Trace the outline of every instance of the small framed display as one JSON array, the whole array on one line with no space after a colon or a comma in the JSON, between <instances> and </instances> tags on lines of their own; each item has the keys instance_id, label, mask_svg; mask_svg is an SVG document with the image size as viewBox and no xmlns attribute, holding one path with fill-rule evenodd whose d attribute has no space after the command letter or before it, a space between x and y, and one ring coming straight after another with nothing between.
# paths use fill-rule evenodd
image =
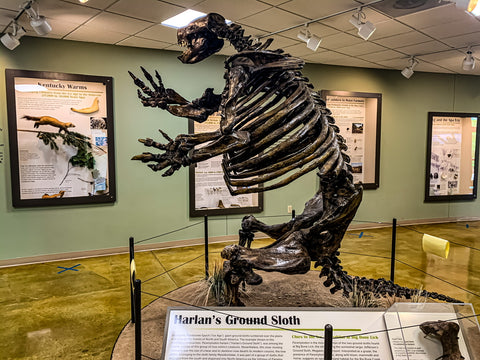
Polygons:
<instances>
[{"instance_id":1,"label":"small framed display","mask_svg":"<svg viewBox=\"0 0 480 360\"><path fill-rule=\"evenodd\" d=\"M380 142L381 126L382 94L376 93L322 90L321 95L336 121L336 125L340 128L340 134L346 141L348 148L347 153L351 160L351 164L355 183L361 183L365 189L375 189L379 187Z\"/></svg>"},{"instance_id":2,"label":"small framed display","mask_svg":"<svg viewBox=\"0 0 480 360\"><path fill-rule=\"evenodd\" d=\"M85 204L114 202L116 198L114 152L112 88L112 77L106 77L70 74L51 72L6 69L6 82L13 207L20 207Z\"/></svg>"},{"instance_id":3,"label":"small framed display","mask_svg":"<svg viewBox=\"0 0 480 360\"><path fill-rule=\"evenodd\" d=\"M222 165L222 156L220 155L194 165L190 165L189 172L190 217L195 217L207 215L220 215L241 214L258 213L263 211L263 193L254 193L231 196L224 179L224 175ZM209 116L207 120L201 123L189 120L189 134L211 132L216 131L220 126L220 116L216 114Z\"/></svg>"},{"instance_id":4,"label":"small framed display","mask_svg":"<svg viewBox=\"0 0 480 360\"><path fill-rule=\"evenodd\" d=\"M425 195L425 202L463 200L473 200L477 197L478 147L478 121L480 114L476 113L462 113L428 112L428 126Z\"/></svg>"}]
</instances>

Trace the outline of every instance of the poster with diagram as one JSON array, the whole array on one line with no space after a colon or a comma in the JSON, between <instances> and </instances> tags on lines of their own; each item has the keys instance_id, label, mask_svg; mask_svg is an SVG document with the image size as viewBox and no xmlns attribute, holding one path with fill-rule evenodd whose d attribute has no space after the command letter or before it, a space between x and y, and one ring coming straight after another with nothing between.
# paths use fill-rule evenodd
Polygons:
<instances>
[{"instance_id":1,"label":"poster with diagram","mask_svg":"<svg viewBox=\"0 0 480 360\"><path fill-rule=\"evenodd\" d=\"M381 94L369 93L324 90L320 93L326 102L327 108L331 111L336 124L340 130L340 134L345 140L348 149L346 152L350 158L350 162L355 183L362 183L365 188L377 188L379 185L379 159L381 100Z\"/></svg>"},{"instance_id":2,"label":"poster with diagram","mask_svg":"<svg viewBox=\"0 0 480 360\"><path fill-rule=\"evenodd\" d=\"M240 214L263 211L263 193L258 193L243 194L232 197L224 180L224 172L222 166L222 156L220 155L190 166L190 216L216 215L227 214ZM193 134L213 132L219 129L220 125L220 114L213 114L205 121L201 123L190 121L189 126L189 133ZM200 145L205 147L208 143Z\"/></svg>"},{"instance_id":3,"label":"poster with diagram","mask_svg":"<svg viewBox=\"0 0 480 360\"><path fill-rule=\"evenodd\" d=\"M476 192L476 178L477 139L477 122L478 118L476 114L433 113L429 113L429 125L426 192L426 201L431 201L443 199L453 199L467 196L475 196Z\"/></svg>"},{"instance_id":4,"label":"poster with diagram","mask_svg":"<svg viewBox=\"0 0 480 360\"><path fill-rule=\"evenodd\" d=\"M93 76L19 70L7 70L7 92L13 202L14 207L82 204L115 201L112 101L112 78Z\"/></svg>"}]
</instances>

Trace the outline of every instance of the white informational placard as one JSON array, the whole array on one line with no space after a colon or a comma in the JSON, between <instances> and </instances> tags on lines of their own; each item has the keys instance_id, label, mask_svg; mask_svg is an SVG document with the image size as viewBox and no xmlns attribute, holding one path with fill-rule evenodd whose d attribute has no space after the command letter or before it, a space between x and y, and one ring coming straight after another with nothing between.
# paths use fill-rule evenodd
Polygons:
<instances>
[{"instance_id":1,"label":"white informational placard","mask_svg":"<svg viewBox=\"0 0 480 360\"><path fill-rule=\"evenodd\" d=\"M208 310L177 308L170 308L167 317L162 359L175 360L256 360L260 359L273 360L312 360L323 359L324 347L324 326L330 323L334 329L333 351L335 360L388 360L392 359L382 311L331 311L327 309L311 308L300 309L268 308L245 309L219 308Z\"/></svg>"},{"instance_id":2,"label":"white informational placard","mask_svg":"<svg viewBox=\"0 0 480 360\"><path fill-rule=\"evenodd\" d=\"M262 210L262 203L263 199L259 193L253 193L234 196L231 195L224 179L224 172L222 166L223 155L220 155L198 163L193 166L194 170L190 172L192 178L190 179L191 185L190 199L191 205L191 216L199 216L203 214L212 215L258 212ZM192 122L192 128L190 132L194 134L216 132L220 127L220 122L221 118L219 114L210 115L203 123ZM202 148L210 143L206 143L197 146Z\"/></svg>"}]
</instances>

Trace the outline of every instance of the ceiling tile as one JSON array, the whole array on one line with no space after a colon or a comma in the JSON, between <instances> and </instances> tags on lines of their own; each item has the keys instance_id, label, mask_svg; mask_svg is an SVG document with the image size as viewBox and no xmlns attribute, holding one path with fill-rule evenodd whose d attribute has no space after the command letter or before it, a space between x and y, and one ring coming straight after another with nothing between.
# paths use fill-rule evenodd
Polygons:
<instances>
[{"instance_id":1,"label":"ceiling tile","mask_svg":"<svg viewBox=\"0 0 480 360\"><path fill-rule=\"evenodd\" d=\"M92 17L100 13L99 9L95 9L84 6L77 2L76 4L54 0L42 0L40 4L40 14L45 16L47 20L54 19L70 22L77 24L82 24L88 20Z\"/></svg>"},{"instance_id":2,"label":"ceiling tile","mask_svg":"<svg viewBox=\"0 0 480 360\"><path fill-rule=\"evenodd\" d=\"M431 38L416 31L412 31L396 35L376 40L375 41L376 43L384 46L390 48L395 48L422 43L432 40Z\"/></svg>"},{"instance_id":3,"label":"ceiling tile","mask_svg":"<svg viewBox=\"0 0 480 360\"><path fill-rule=\"evenodd\" d=\"M448 25L443 24L439 24L429 27L422 29L422 32L428 35L438 39L448 38L450 37L467 34L475 32L480 32L480 23L477 19L470 16L468 16L461 21L453 22L448 23Z\"/></svg>"},{"instance_id":4,"label":"ceiling tile","mask_svg":"<svg viewBox=\"0 0 480 360\"><path fill-rule=\"evenodd\" d=\"M370 61L378 61L396 59L401 58L405 58L405 55L401 53L394 50L382 50L384 51L375 52L367 54L361 55L359 57L365 60Z\"/></svg>"},{"instance_id":5,"label":"ceiling tile","mask_svg":"<svg viewBox=\"0 0 480 360\"><path fill-rule=\"evenodd\" d=\"M160 49L164 49L169 46L171 45L171 44L159 41L141 38L132 36L128 38L117 43L115 44L118 45L125 46L138 47L145 48Z\"/></svg>"},{"instance_id":6,"label":"ceiling tile","mask_svg":"<svg viewBox=\"0 0 480 360\"><path fill-rule=\"evenodd\" d=\"M313 2L310 0L295 0L278 6L288 11L305 17L309 19L314 19L322 17L336 13L342 11L355 8L359 6L359 2L352 0L339 0L331 1Z\"/></svg>"},{"instance_id":7,"label":"ceiling tile","mask_svg":"<svg viewBox=\"0 0 480 360\"><path fill-rule=\"evenodd\" d=\"M313 34L322 38L331 35L338 33L339 31L328 26L318 23L312 23L308 25L308 27L309 31ZM300 30L304 29L304 25L303 24L293 29L283 32L279 33L283 36L288 37L297 40L297 36Z\"/></svg>"},{"instance_id":8,"label":"ceiling tile","mask_svg":"<svg viewBox=\"0 0 480 360\"><path fill-rule=\"evenodd\" d=\"M105 30L100 31L96 28L87 26L82 26L82 27L74 31L65 37L64 39L68 40L85 41L85 39L89 39L89 41L97 43L101 43L114 44L127 38L128 38L128 35L121 33Z\"/></svg>"},{"instance_id":9,"label":"ceiling tile","mask_svg":"<svg viewBox=\"0 0 480 360\"><path fill-rule=\"evenodd\" d=\"M417 44L404 47L397 47L396 50L405 54L413 56L418 55L448 50L450 49L450 47L438 41L431 41L423 43Z\"/></svg>"},{"instance_id":10,"label":"ceiling tile","mask_svg":"<svg viewBox=\"0 0 480 360\"><path fill-rule=\"evenodd\" d=\"M471 45L475 45L479 43L479 38L480 36L478 32L474 32L476 33L472 33L453 37L446 38L442 39L442 41L452 47L457 48L467 47Z\"/></svg>"},{"instance_id":11,"label":"ceiling tile","mask_svg":"<svg viewBox=\"0 0 480 360\"><path fill-rule=\"evenodd\" d=\"M294 0L262 0L262 2L270 4L275 6L286 3L293 1Z\"/></svg>"},{"instance_id":12,"label":"ceiling tile","mask_svg":"<svg viewBox=\"0 0 480 360\"><path fill-rule=\"evenodd\" d=\"M129 17L121 15L111 13L103 12L88 21L85 25L91 27L95 27L100 30L107 29L110 31L129 34L132 33L136 33L145 29L153 25L153 23L136 19Z\"/></svg>"},{"instance_id":13,"label":"ceiling tile","mask_svg":"<svg viewBox=\"0 0 480 360\"><path fill-rule=\"evenodd\" d=\"M360 37L356 36L346 33L338 33L333 35L325 37L323 39L321 46L330 50L334 50L340 48L352 45L360 44L364 44L365 40L361 39Z\"/></svg>"},{"instance_id":14,"label":"ceiling tile","mask_svg":"<svg viewBox=\"0 0 480 360\"><path fill-rule=\"evenodd\" d=\"M438 24L446 24L451 22L460 21L465 18L465 12L459 9L453 4L449 4L447 5L438 7L404 16L397 17L396 20L413 27L417 29L421 29L437 25Z\"/></svg>"},{"instance_id":15,"label":"ceiling tile","mask_svg":"<svg viewBox=\"0 0 480 360\"><path fill-rule=\"evenodd\" d=\"M133 1L129 0L120 0L108 8L108 11L136 18L159 23L171 17L176 15L185 10L185 7L178 6L155 0L137 0Z\"/></svg>"},{"instance_id":16,"label":"ceiling tile","mask_svg":"<svg viewBox=\"0 0 480 360\"><path fill-rule=\"evenodd\" d=\"M8 25L13 19L16 15L17 14L15 11L7 10L0 9L0 26L4 27Z\"/></svg>"},{"instance_id":17,"label":"ceiling tile","mask_svg":"<svg viewBox=\"0 0 480 360\"><path fill-rule=\"evenodd\" d=\"M225 0L205 0L193 7L195 11L196 10L204 12L204 13L215 12L220 14L226 18L232 21L237 21L244 18L255 14L262 11L272 8L272 6L268 4L262 3L256 0L252 0L230 1L226 2Z\"/></svg>"},{"instance_id":18,"label":"ceiling tile","mask_svg":"<svg viewBox=\"0 0 480 360\"><path fill-rule=\"evenodd\" d=\"M306 19L304 18L276 8L270 8L270 9L242 19L241 23L250 26L263 30L270 32L273 32L293 26L304 23Z\"/></svg>"},{"instance_id":19,"label":"ceiling tile","mask_svg":"<svg viewBox=\"0 0 480 360\"><path fill-rule=\"evenodd\" d=\"M283 48L284 52L286 53L297 57L304 58L311 55L316 54L327 51L328 50L320 48L315 52L307 48L305 43L298 43L298 44Z\"/></svg>"},{"instance_id":20,"label":"ceiling tile","mask_svg":"<svg viewBox=\"0 0 480 360\"><path fill-rule=\"evenodd\" d=\"M89 7L97 9L102 9L102 10L106 8L117 1L118 0L89 0L88 2L84 4L80 4L81 5L85 7ZM73 3L78 5L80 1L76 0L64 0L62 1Z\"/></svg>"},{"instance_id":21,"label":"ceiling tile","mask_svg":"<svg viewBox=\"0 0 480 360\"><path fill-rule=\"evenodd\" d=\"M147 29L137 33L136 36L153 40L162 41L170 43L177 43L177 31L176 29L158 24L151 27Z\"/></svg>"},{"instance_id":22,"label":"ceiling tile","mask_svg":"<svg viewBox=\"0 0 480 360\"><path fill-rule=\"evenodd\" d=\"M321 21L323 25L324 24L330 26L339 30L346 31L351 30L355 28L349 21L354 13L353 11L347 13L332 17ZM373 9L366 8L362 10L366 16L366 21L371 21L376 27L376 23L385 22L389 20L389 18Z\"/></svg>"},{"instance_id":23,"label":"ceiling tile","mask_svg":"<svg viewBox=\"0 0 480 360\"><path fill-rule=\"evenodd\" d=\"M384 47L368 41L364 42L353 45L350 45L346 47L338 48L336 50L341 53L352 56L358 56L381 51L386 49Z\"/></svg>"},{"instance_id":24,"label":"ceiling tile","mask_svg":"<svg viewBox=\"0 0 480 360\"><path fill-rule=\"evenodd\" d=\"M391 36L410 32L413 30L409 27L393 19L385 21L379 22L374 23L376 30L369 39L371 41L376 41L376 40Z\"/></svg>"}]
</instances>

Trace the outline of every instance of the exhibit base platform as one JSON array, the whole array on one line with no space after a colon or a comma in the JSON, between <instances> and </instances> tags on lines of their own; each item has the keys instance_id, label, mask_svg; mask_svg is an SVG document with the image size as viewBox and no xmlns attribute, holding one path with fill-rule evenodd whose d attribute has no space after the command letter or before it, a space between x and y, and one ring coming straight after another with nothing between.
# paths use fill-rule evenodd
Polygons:
<instances>
[{"instance_id":1,"label":"exhibit base platform","mask_svg":"<svg viewBox=\"0 0 480 360\"><path fill-rule=\"evenodd\" d=\"M323 284L323 280L319 278L320 271L314 271L301 275L287 275L274 272L270 273L258 271L264 280L262 284L255 286L247 286L246 292L242 295L241 299L247 307L347 307L351 306L349 301L339 292L333 295ZM168 307L181 306L185 304L191 304L199 306L216 306L212 303L205 304L206 281L199 281L173 291L142 309L142 354L155 359L160 358L163 341L166 315ZM134 359L134 325L129 321L118 338L112 353L111 360L129 360ZM146 283L142 290L155 293L154 289L149 289ZM390 304L386 301L380 306L387 308Z\"/></svg>"}]
</instances>

